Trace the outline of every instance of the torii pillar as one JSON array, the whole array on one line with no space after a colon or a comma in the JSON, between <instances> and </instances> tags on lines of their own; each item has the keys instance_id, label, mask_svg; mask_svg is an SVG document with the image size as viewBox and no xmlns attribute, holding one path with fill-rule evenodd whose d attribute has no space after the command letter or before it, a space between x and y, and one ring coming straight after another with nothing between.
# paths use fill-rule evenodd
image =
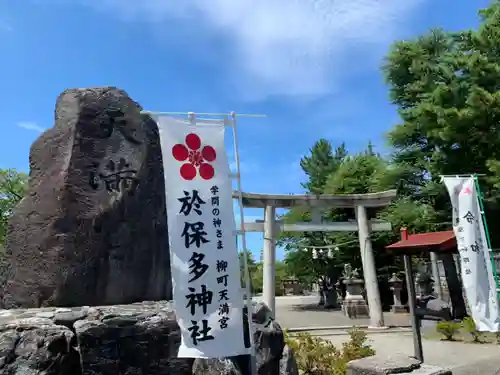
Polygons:
<instances>
[{"instance_id":1,"label":"torii pillar","mask_svg":"<svg viewBox=\"0 0 500 375\"><path fill-rule=\"evenodd\" d=\"M358 232L363 273L368 304L370 316L370 327L384 327L384 322L379 288L373 251L368 218L367 217L366 208L362 205L357 205L355 208L356 217L358 226Z\"/></svg>"},{"instance_id":2,"label":"torii pillar","mask_svg":"<svg viewBox=\"0 0 500 375\"><path fill-rule=\"evenodd\" d=\"M265 208L264 219L264 237L263 260L263 299L274 315L275 311L275 280L276 240L276 210L272 202L268 202Z\"/></svg>"}]
</instances>

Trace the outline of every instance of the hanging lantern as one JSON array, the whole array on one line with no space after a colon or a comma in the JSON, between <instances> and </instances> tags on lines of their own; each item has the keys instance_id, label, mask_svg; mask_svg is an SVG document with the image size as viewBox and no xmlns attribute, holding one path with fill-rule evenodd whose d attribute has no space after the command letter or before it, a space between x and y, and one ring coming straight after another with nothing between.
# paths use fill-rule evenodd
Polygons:
<instances>
[{"instance_id":1,"label":"hanging lantern","mask_svg":"<svg viewBox=\"0 0 500 375\"><path fill-rule=\"evenodd\" d=\"M314 260L318 259L318 251L315 249L313 249L312 252L312 257Z\"/></svg>"}]
</instances>

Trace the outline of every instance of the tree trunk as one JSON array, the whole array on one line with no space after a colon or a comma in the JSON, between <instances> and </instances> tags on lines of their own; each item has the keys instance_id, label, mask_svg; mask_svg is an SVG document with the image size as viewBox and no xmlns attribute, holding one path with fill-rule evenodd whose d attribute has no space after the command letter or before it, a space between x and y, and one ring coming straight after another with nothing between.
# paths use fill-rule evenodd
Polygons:
<instances>
[{"instance_id":1,"label":"tree trunk","mask_svg":"<svg viewBox=\"0 0 500 375\"><path fill-rule=\"evenodd\" d=\"M327 308L336 308L338 307L337 298L337 293L335 289L333 288L329 288L329 289L325 291L324 296L325 294L325 303L324 307Z\"/></svg>"},{"instance_id":2,"label":"tree trunk","mask_svg":"<svg viewBox=\"0 0 500 375\"><path fill-rule=\"evenodd\" d=\"M445 275L448 287L448 292L450 297L452 308L452 315L454 319L462 319L467 316L467 312L464 298L463 297L463 291L462 286L459 279L456 266L454 259L453 254L449 253L440 254L443 265L445 271Z\"/></svg>"},{"instance_id":3,"label":"tree trunk","mask_svg":"<svg viewBox=\"0 0 500 375\"><path fill-rule=\"evenodd\" d=\"M325 305L325 295L324 280L320 280L322 281L318 282L318 288L319 300L318 305L321 306Z\"/></svg>"}]
</instances>

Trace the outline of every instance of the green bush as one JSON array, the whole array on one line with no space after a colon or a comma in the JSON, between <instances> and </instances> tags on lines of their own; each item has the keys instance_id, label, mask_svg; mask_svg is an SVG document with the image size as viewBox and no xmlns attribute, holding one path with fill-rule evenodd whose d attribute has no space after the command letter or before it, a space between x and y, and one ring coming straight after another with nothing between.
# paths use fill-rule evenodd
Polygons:
<instances>
[{"instance_id":1,"label":"green bush","mask_svg":"<svg viewBox=\"0 0 500 375\"><path fill-rule=\"evenodd\" d=\"M437 323L436 327L436 331L442 335L444 336L444 340L452 341L454 340L454 336L458 333L461 327L462 326L458 323L451 321L441 321Z\"/></svg>"},{"instance_id":2,"label":"green bush","mask_svg":"<svg viewBox=\"0 0 500 375\"><path fill-rule=\"evenodd\" d=\"M295 355L300 374L307 375L345 375L347 363L353 360L375 355L375 351L366 343L367 337L366 333L355 328L349 329L349 340L343 344L340 349L335 346L330 342L317 337L314 337L307 333L300 333L293 337L286 333L285 337L287 345L293 350Z\"/></svg>"},{"instance_id":3,"label":"green bush","mask_svg":"<svg viewBox=\"0 0 500 375\"><path fill-rule=\"evenodd\" d=\"M462 326L466 332L470 334L472 338L473 342L477 343L481 342L480 338L481 340L482 333L477 330L477 327L474 321L471 317L467 317L462 320Z\"/></svg>"}]
</instances>

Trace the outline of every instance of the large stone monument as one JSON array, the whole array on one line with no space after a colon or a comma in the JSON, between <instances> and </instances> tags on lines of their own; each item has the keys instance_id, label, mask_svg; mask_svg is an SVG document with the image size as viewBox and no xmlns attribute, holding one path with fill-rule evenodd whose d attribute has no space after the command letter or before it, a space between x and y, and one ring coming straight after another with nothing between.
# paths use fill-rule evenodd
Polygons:
<instances>
[{"instance_id":1,"label":"large stone monument","mask_svg":"<svg viewBox=\"0 0 500 375\"><path fill-rule=\"evenodd\" d=\"M10 222L5 245L5 256L0 265L0 278L1 308L25 307L102 305L131 303L146 300L171 299L171 285L167 226L162 161L157 125L151 118L140 113L141 109L124 91L110 87L98 88L65 90L56 101L55 125L42 134L32 145L30 153L30 179L28 192L16 209Z\"/></svg>"}]
</instances>

